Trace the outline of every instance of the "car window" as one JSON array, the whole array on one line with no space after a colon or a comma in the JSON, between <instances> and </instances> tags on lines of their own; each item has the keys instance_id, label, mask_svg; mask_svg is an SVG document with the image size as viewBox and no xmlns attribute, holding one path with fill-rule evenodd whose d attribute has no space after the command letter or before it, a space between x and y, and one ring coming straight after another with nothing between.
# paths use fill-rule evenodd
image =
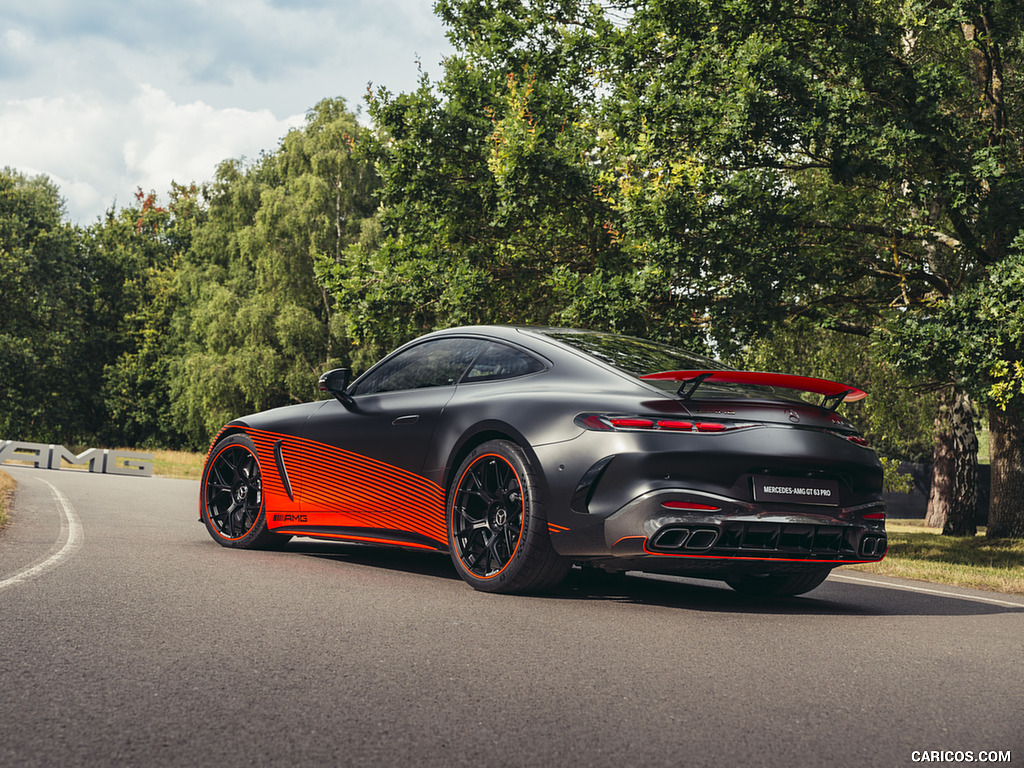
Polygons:
<instances>
[{"instance_id":1,"label":"car window","mask_svg":"<svg viewBox=\"0 0 1024 768\"><path fill-rule=\"evenodd\" d=\"M477 382L511 378L537 372L544 370L544 364L524 351L504 344L488 342L478 355L463 378L463 382Z\"/></svg>"},{"instance_id":2,"label":"car window","mask_svg":"<svg viewBox=\"0 0 1024 768\"><path fill-rule=\"evenodd\" d=\"M562 342L634 376L669 370L728 370L729 368L721 363L702 356L655 342L631 337L599 332L560 330L542 331L546 336Z\"/></svg>"},{"instance_id":3,"label":"car window","mask_svg":"<svg viewBox=\"0 0 1024 768\"><path fill-rule=\"evenodd\" d=\"M379 365L357 384L353 395L361 395L422 388L454 385L461 377L486 342L478 339L458 338L447 338L422 343L404 351Z\"/></svg>"},{"instance_id":4,"label":"car window","mask_svg":"<svg viewBox=\"0 0 1024 768\"><path fill-rule=\"evenodd\" d=\"M700 355L655 342L626 336L598 332L552 329L539 332L549 337L573 347L626 373L637 377L651 373L676 370L734 370L722 363ZM762 398L767 395L779 399L787 399L802 402L800 398L787 390L757 385L725 385L709 382L700 386L700 398L734 398L739 397ZM681 382L673 380L646 380L647 384L675 394L679 389Z\"/></svg>"}]
</instances>

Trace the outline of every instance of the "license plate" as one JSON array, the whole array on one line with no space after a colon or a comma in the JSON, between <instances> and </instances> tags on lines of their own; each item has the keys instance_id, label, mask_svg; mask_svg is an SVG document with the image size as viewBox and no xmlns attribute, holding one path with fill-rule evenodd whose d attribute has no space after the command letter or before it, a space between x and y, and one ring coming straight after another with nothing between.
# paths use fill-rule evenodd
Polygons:
<instances>
[{"instance_id":1,"label":"license plate","mask_svg":"<svg viewBox=\"0 0 1024 768\"><path fill-rule=\"evenodd\" d=\"M754 500L764 502L778 502L833 506L839 506L839 483L835 480L791 478L787 477L755 476L753 480Z\"/></svg>"}]
</instances>

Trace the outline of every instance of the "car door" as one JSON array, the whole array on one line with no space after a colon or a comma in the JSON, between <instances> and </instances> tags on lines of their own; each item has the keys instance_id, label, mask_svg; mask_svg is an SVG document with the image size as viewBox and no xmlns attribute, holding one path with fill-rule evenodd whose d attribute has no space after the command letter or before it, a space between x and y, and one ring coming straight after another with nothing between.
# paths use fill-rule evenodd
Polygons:
<instances>
[{"instance_id":1,"label":"car door","mask_svg":"<svg viewBox=\"0 0 1024 768\"><path fill-rule=\"evenodd\" d=\"M459 380L485 342L464 336L425 341L387 358L350 387L353 404L350 408L337 401L327 402L307 423L303 437L325 447L319 463L320 476L307 478L301 490L301 506L304 513L335 513L337 525L412 531L435 540L444 538L442 488L422 478L421 473L435 428Z\"/></svg>"}]
</instances>

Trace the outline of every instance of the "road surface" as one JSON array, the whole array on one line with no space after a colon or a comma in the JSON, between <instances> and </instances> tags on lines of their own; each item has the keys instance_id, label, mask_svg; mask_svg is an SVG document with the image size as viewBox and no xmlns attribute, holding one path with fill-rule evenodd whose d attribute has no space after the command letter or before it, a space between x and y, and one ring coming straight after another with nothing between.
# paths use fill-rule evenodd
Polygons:
<instances>
[{"instance_id":1,"label":"road surface","mask_svg":"<svg viewBox=\"0 0 1024 768\"><path fill-rule=\"evenodd\" d=\"M663 766L675 768L709 766L900 766L958 758L1024 765L1024 598L881 578L841 569L803 598L747 599L714 582L634 577L597 579L575 571L563 590L545 598L479 594L463 583L444 556L295 540L282 552L233 551L219 547L197 521L197 482L4 467L19 483L11 523L0 535L0 766Z\"/></svg>"}]
</instances>

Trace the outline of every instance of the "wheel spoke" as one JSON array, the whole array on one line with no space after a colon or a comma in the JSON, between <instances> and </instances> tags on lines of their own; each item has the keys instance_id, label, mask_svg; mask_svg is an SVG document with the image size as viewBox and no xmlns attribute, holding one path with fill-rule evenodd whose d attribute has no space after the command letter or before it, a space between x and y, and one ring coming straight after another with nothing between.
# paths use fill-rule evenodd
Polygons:
<instances>
[{"instance_id":1,"label":"wheel spoke","mask_svg":"<svg viewBox=\"0 0 1024 768\"><path fill-rule=\"evenodd\" d=\"M237 528L236 523L237 504L233 498L229 507L225 512L225 515L227 523L229 537L234 538L236 535Z\"/></svg>"},{"instance_id":2,"label":"wheel spoke","mask_svg":"<svg viewBox=\"0 0 1024 768\"><path fill-rule=\"evenodd\" d=\"M458 530L455 535L461 538L464 538L477 531L486 530L490 529L487 523L488 522L480 520L481 521L463 521L463 527Z\"/></svg>"}]
</instances>

